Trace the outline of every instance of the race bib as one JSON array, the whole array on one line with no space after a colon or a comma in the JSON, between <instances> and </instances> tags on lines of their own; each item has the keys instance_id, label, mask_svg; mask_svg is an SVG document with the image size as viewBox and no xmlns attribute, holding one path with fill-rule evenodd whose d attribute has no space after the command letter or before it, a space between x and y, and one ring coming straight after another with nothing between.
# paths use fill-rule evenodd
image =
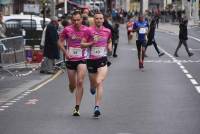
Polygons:
<instances>
[{"instance_id":1,"label":"race bib","mask_svg":"<svg viewBox=\"0 0 200 134\"><path fill-rule=\"evenodd\" d=\"M128 31L132 31L132 27L128 27Z\"/></svg>"},{"instance_id":2,"label":"race bib","mask_svg":"<svg viewBox=\"0 0 200 134\"><path fill-rule=\"evenodd\" d=\"M106 56L106 48L104 47L92 47L91 54L91 55L99 57Z\"/></svg>"},{"instance_id":3,"label":"race bib","mask_svg":"<svg viewBox=\"0 0 200 134\"><path fill-rule=\"evenodd\" d=\"M75 57L78 58L82 57L82 49L80 48L69 47L69 54L71 57Z\"/></svg>"},{"instance_id":4,"label":"race bib","mask_svg":"<svg viewBox=\"0 0 200 134\"><path fill-rule=\"evenodd\" d=\"M147 28L140 28L139 30L139 34L146 34L147 32Z\"/></svg>"}]
</instances>

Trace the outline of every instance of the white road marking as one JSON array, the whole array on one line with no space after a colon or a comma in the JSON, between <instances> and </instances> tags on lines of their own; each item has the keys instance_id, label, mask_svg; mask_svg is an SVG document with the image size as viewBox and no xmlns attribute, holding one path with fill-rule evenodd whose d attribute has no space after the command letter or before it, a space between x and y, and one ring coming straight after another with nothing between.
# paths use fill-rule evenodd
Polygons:
<instances>
[{"instance_id":1,"label":"white road marking","mask_svg":"<svg viewBox=\"0 0 200 134\"><path fill-rule=\"evenodd\" d=\"M25 97L21 95L22 96L17 97L17 99L21 99Z\"/></svg>"},{"instance_id":2,"label":"white road marking","mask_svg":"<svg viewBox=\"0 0 200 134\"><path fill-rule=\"evenodd\" d=\"M25 93L23 94L21 95L23 96L27 96L29 94Z\"/></svg>"},{"instance_id":3,"label":"white road marking","mask_svg":"<svg viewBox=\"0 0 200 134\"><path fill-rule=\"evenodd\" d=\"M182 69L186 68L184 66L180 66L181 70Z\"/></svg>"},{"instance_id":4,"label":"white road marking","mask_svg":"<svg viewBox=\"0 0 200 134\"><path fill-rule=\"evenodd\" d=\"M28 90L16 98L11 101L8 102L4 105L0 106L0 111L4 111L5 109L3 108L7 108L23 98L27 95L33 92L34 91L36 91L40 88L52 81L58 77L63 71L61 70L59 70L56 74L52 76L52 77L41 84L30 90ZM29 100L26 104L37 104L35 103L39 100L35 99L31 99L33 100ZM4 103L7 101L3 101Z\"/></svg>"},{"instance_id":5,"label":"white road marking","mask_svg":"<svg viewBox=\"0 0 200 134\"><path fill-rule=\"evenodd\" d=\"M5 105L1 106L1 108L8 108L10 106L6 106Z\"/></svg>"},{"instance_id":6,"label":"white road marking","mask_svg":"<svg viewBox=\"0 0 200 134\"><path fill-rule=\"evenodd\" d=\"M195 61L189 60L181 60L174 59L170 60L146 60L143 62L152 63L175 63L179 65L183 70L184 66L183 67L181 63L200 63L200 60L193 60Z\"/></svg>"},{"instance_id":7,"label":"white road marking","mask_svg":"<svg viewBox=\"0 0 200 134\"><path fill-rule=\"evenodd\" d=\"M194 51L200 51L200 49L195 49L189 48L189 50Z\"/></svg>"},{"instance_id":8,"label":"white road marking","mask_svg":"<svg viewBox=\"0 0 200 134\"><path fill-rule=\"evenodd\" d=\"M4 104L7 106L13 105L13 103L9 103L11 102Z\"/></svg>"},{"instance_id":9,"label":"white road marking","mask_svg":"<svg viewBox=\"0 0 200 134\"><path fill-rule=\"evenodd\" d=\"M186 74L188 74L188 71L186 69L182 69L182 71Z\"/></svg>"},{"instance_id":10,"label":"white road marking","mask_svg":"<svg viewBox=\"0 0 200 134\"><path fill-rule=\"evenodd\" d=\"M30 99L32 100L28 100L25 104L30 105L34 105L40 100L36 99Z\"/></svg>"},{"instance_id":11,"label":"white road marking","mask_svg":"<svg viewBox=\"0 0 200 134\"><path fill-rule=\"evenodd\" d=\"M174 57L172 58L175 63L179 65L179 66L182 70L186 76L188 78L195 87L198 93L200 93L200 86L196 86L194 85L198 85L198 83L188 71L189 70L186 70L184 65L181 64L183 63L181 63L182 61L184 63L189 62L191 63L191 60L188 61L184 60L181 61L181 62L179 60L178 60ZM173 56L166 51L160 47L159 48L164 52L166 52L164 53L170 57Z\"/></svg>"},{"instance_id":12,"label":"white road marking","mask_svg":"<svg viewBox=\"0 0 200 134\"><path fill-rule=\"evenodd\" d=\"M19 101L21 99L17 98L15 99L13 100L15 101Z\"/></svg>"},{"instance_id":13,"label":"white road marking","mask_svg":"<svg viewBox=\"0 0 200 134\"><path fill-rule=\"evenodd\" d=\"M195 86L196 89L199 94L200 92L200 86Z\"/></svg>"},{"instance_id":14,"label":"white road marking","mask_svg":"<svg viewBox=\"0 0 200 134\"><path fill-rule=\"evenodd\" d=\"M189 35L188 37L197 41L200 42L200 39L197 38Z\"/></svg>"},{"instance_id":15,"label":"white road marking","mask_svg":"<svg viewBox=\"0 0 200 134\"><path fill-rule=\"evenodd\" d=\"M11 103L16 103L18 101L13 101L15 100L11 101L9 102Z\"/></svg>"},{"instance_id":16,"label":"white road marking","mask_svg":"<svg viewBox=\"0 0 200 134\"><path fill-rule=\"evenodd\" d=\"M190 79L190 81L191 81L193 85L198 85L198 82L194 79Z\"/></svg>"},{"instance_id":17,"label":"white road marking","mask_svg":"<svg viewBox=\"0 0 200 134\"><path fill-rule=\"evenodd\" d=\"M191 74L186 74L186 76L190 79L192 79L193 78Z\"/></svg>"}]
</instances>

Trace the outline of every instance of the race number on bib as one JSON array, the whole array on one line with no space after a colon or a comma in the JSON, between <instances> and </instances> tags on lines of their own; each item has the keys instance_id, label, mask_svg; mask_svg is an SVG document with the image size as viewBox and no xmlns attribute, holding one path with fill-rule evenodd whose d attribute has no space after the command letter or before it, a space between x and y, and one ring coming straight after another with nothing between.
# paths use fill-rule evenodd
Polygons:
<instances>
[{"instance_id":1,"label":"race number on bib","mask_svg":"<svg viewBox=\"0 0 200 134\"><path fill-rule=\"evenodd\" d=\"M133 28L132 27L128 27L128 31L132 31Z\"/></svg>"},{"instance_id":2,"label":"race number on bib","mask_svg":"<svg viewBox=\"0 0 200 134\"><path fill-rule=\"evenodd\" d=\"M146 34L147 32L147 28L140 28L139 30L139 34Z\"/></svg>"},{"instance_id":3,"label":"race number on bib","mask_svg":"<svg viewBox=\"0 0 200 134\"><path fill-rule=\"evenodd\" d=\"M69 47L69 54L71 57L75 57L78 58L82 57L82 49L80 48Z\"/></svg>"},{"instance_id":4,"label":"race number on bib","mask_svg":"<svg viewBox=\"0 0 200 134\"><path fill-rule=\"evenodd\" d=\"M105 47L92 47L91 54L91 55L101 57L102 56L106 56L106 51Z\"/></svg>"}]
</instances>

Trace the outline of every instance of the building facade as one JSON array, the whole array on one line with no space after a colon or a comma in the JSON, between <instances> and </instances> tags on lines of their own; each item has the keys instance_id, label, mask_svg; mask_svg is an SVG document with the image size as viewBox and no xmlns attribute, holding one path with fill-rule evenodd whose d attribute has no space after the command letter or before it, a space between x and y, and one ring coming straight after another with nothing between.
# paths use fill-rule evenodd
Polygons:
<instances>
[{"instance_id":1,"label":"building facade","mask_svg":"<svg viewBox=\"0 0 200 134\"><path fill-rule=\"evenodd\" d=\"M13 0L0 0L0 13L1 11L3 15L8 15L12 13L13 11Z\"/></svg>"}]
</instances>

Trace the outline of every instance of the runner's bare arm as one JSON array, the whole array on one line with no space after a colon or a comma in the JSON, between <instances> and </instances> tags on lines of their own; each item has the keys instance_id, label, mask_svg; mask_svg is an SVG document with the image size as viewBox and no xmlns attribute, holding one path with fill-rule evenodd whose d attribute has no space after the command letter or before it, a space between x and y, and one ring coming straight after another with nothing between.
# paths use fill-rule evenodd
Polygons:
<instances>
[{"instance_id":1,"label":"runner's bare arm","mask_svg":"<svg viewBox=\"0 0 200 134\"><path fill-rule=\"evenodd\" d=\"M81 48L86 48L92 45L94 43L92 42L86 42L86 39L82 39L81 44Z\"/></svg>"},{"instance_id":2,"label":"runner's bare arm","mask_svg":"<svg viewBox=\"0 0 200 134\"><path fill-rule=\"evenodd\" d=\"M68 60L69 56L67 50L65 48L64 43L65 45L65 40L63 38L59 38L58 43L58 45L61 50L65 55L65 56Z\"/></svg>"},{"instance_id":3,"label":"runner's bare arm","mask_svg":"<svg viewBox=\"0 0 200 134\"><path fill-rule=\"evenodd\" d=\"M112 42L111 38L108 42L108 51L111 52L112 50Z\"/></svg>"}]
</instances>

